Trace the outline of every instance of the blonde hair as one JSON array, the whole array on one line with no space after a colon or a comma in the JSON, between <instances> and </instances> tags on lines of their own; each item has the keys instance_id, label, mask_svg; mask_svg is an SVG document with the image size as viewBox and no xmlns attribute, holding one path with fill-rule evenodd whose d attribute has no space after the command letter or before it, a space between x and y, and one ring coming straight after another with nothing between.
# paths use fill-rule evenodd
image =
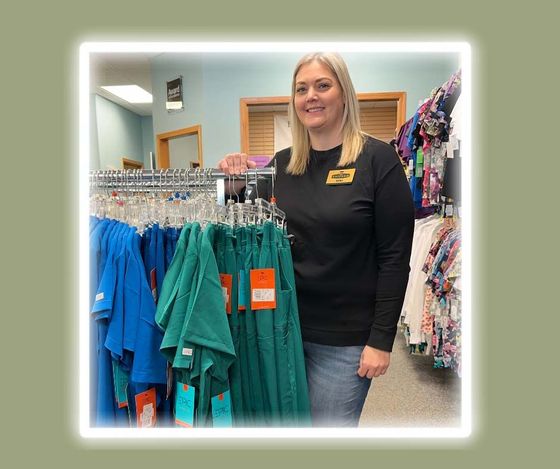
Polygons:
<instances>
[{"instance_id":1,"label":"blonde hair","mask_svg":"<svg viewBox=\"0 0 560 469\"><path fill-rule=\"evenodd\" d=\"M308 163L311 144L308 132L297 116L294 103L296 86L296 77L302 66L316 61L327 66L335 76L341 88L344 105L342 120L342 151L338 166L345 166L355 162L363 148L366 134L361 132L358 101L346 64L340 55L336 53L310 53L301 58L294 69L291 93L291 99L289 105L289 118L291 127L293 142L290 161L287 168L288 173L294 175L301 175L305 173Z\"/></svg>"}]
</instances>

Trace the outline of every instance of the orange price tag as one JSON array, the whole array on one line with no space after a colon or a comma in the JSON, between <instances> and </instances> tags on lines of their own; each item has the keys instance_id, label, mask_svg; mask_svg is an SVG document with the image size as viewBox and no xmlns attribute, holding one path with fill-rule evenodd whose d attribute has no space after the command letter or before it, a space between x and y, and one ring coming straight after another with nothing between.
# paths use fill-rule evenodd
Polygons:
<instances>
[{"instance_id":1,"label":"orange price tag","mask_svg":"<svg viewBox=\"0 0 560 469\"><path fill-rule=\"evenodd\" d=\"M156 390L155 387L138 394L135 397L137 420L137 428L148 428L155 427L156 421Z\"/></svg>"},{"instance_id":2,"label":"orange price tag","mask_svg":"<svg viewBox=\"0 0 560 469\"><path fill-rule=\"evenodd\" d=\"M269 269L252 269L250 272L251 310L276 309L275 273L275 269L271 268Z\"/></svg>"},{"instance_id":3,"label":"orange price tag","mask_svg":"<svg viewBox=\"0 0 560 469\"><path fill-rule=\"evenodd\" d=\"M220 274L220 280L227 314L231 314L231 304L232 282L232 274Z\"/></svg>"}]
</instances>

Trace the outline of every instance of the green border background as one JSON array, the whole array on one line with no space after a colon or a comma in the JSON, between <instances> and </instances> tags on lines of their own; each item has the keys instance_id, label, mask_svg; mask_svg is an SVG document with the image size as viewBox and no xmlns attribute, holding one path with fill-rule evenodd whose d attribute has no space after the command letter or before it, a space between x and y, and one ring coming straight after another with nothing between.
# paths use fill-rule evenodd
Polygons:
<instances>
[{"instance_id":1,"label":"green border background","mask_svg":"<svg viewBox=\"0 0 560 469\"><path fill-rule=\"evenodd\" d=\"M270 467L353 467L357 465L403 467L469 467L494 464L522 467L553 457L558 431L553 418L557 392L553 382L559 366L552 363L558 309L549 302L557 282L557 211L546 205L552 198L556 168L552 161L557 126L553 116L557 82L558 30L550 2L536 0L518 7L506 2L473 1L442 4L403 0L398 2L345 1L341 3L290 1L268 5L264 2L197 3L99 0L88 4L54 1L33 5L4 6L0 21L1 74L0 128L2 132L2 227L1 231L2 337L0 343L2 358L2 459L20 467L39 467L51 461L59 467L97 468L129 465L138 469L164 465ZM474 433L468 441L396 441L260 442L144 442L142 446L127 441L86 443L77 437L77 397L75 389L77 309L77 55L79 43L88 40L309 40L339 41L412 40L466 40L472 44L474 74L473 79L474 309L475 340Z\"/></svg>"}]
</instances>

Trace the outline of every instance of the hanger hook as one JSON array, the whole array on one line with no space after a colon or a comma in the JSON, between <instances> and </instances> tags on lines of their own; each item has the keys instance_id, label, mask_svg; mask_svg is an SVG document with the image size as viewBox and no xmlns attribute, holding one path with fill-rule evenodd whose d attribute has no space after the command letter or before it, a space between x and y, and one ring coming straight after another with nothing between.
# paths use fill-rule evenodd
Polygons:
<instances>
[{"instance_id":1,"label":"hanger hook","mask_svg":"<svg viewBox=\"0 0 560 469\"><path fill-rule=\"evenodd\" d=\"M256 194L256 198L259 198L258 185L258 177L256 169L255 168L253 175L254 175L255 185Z\"/></svg>"}]
</instances>

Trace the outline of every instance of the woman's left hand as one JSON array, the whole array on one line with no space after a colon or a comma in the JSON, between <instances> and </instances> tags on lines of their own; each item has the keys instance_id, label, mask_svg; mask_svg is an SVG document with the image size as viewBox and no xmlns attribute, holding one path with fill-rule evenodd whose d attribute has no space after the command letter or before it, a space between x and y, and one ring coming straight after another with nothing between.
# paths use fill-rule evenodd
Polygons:
<instances>
[{"instance_id":1,"label":"woman's left hand","mask_svg":"<svg viewBox=\"0 0 560 469\"><path fill-rule=\"evenodd\" d=\"M366 377L371 380L374 377L378 377L385 374L390 364L390 352L383 351L366 345L361 355L358 374L361 378Z\"/></svg>"}]
</instances>

